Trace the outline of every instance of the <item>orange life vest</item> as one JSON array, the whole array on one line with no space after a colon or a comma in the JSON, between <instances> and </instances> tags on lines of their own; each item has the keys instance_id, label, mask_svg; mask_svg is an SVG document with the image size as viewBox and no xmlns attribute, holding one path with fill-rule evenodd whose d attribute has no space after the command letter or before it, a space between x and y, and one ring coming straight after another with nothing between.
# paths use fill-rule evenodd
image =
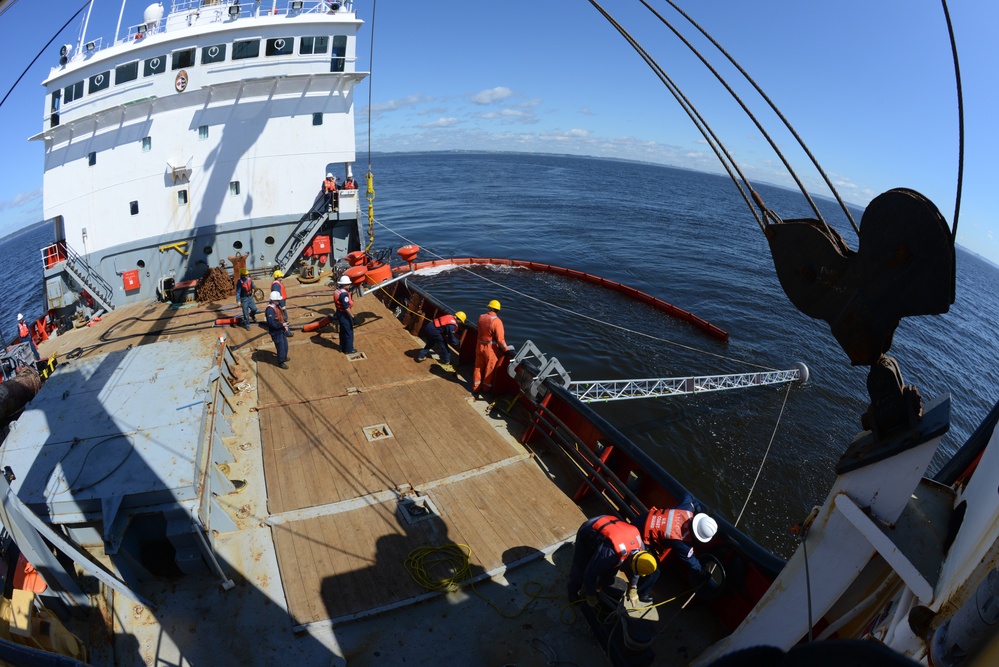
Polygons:
<instances>
[{"instance_id":1,"label":"orange life vest","mask_svg":"<svg viewBox=\"0 0 999 667\"><path fill-rule=\"evenodd\" d=\"M636 527L613 516L607 515L599 518L592 525L593 530L597 532L612 543L619 557L619 565L623 563L630 555L645 549L640 534Z\"/></svg>"},{"instance_id":2,"label":"orange life vest","mask_svg":"<svg viewBox=\"0 0 999 667\"><path fill-rule=\"evenodd\" d=\"M684 541L690 537L691 520L695 512L680 509L660 510L652 508L641 533L649 543L668 540L679 540Z\"/></svg>"},{"instance_id":3,"label":"orange life vest","mask_svg":"<svg viewBox=\"0 0 999 667\"><path fill-rule=\"evenodd\" d=\"M449 314L433 319L433 324L437 329L442 329L446 326L452 325L457 326L457 319L452 315Z\"/></svg>"},{"instance_id":4,"label":"orange life vest","mask_svg":"<svg viewBox=\"0 0 999 667\"><path fill-rule=\"evenodd\" d=\"M277 280L273 280L271 287L271 291L279 291L282 299L286 299L286 292L285 287L281 281Z\"/></svg>"},{"instance_id":5,"label":"orange life vest","mask_svg":"<svg viewBox=\"0 0 999 667\"><path fill-rule=\"evenodd\" d=\"M22 339L26 339L30 336L30 332L28 327L24 321L19 321L18 324L19 335Z\"/></svg>"},{"instance_id":6,"label":"orange life vest","mask_svg":"<svg viewBox=\"0 0 999 667\"><path fill-rule=\"evenodd\" d=\"M339 287L334 293L334 298L337 310L343 312L353 307L353 300L349 291ZM346 308L343 307L340 298L342 294L346 294L348 298L348 304Z\"/></svg>"}]
</instances>

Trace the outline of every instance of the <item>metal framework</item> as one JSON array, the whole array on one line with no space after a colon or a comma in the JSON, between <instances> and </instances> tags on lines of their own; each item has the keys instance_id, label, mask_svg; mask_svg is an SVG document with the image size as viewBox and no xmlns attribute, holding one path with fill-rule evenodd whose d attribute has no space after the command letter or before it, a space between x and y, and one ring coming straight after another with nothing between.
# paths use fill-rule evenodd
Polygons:
<instances>
[{"instance_id":1,"label":"metal framework","mask_svg":"<svg viewBox=\"0 0 999 667\"><path fill-rule=\"evenodd\" d=\"M663 378L620 380L575 381L568 383L568 389L583 403L694 394L792 382L802 380L802 371L796 368L790 370L759 372L755 373L671 378Z\"/></svg>"}]
</instances>

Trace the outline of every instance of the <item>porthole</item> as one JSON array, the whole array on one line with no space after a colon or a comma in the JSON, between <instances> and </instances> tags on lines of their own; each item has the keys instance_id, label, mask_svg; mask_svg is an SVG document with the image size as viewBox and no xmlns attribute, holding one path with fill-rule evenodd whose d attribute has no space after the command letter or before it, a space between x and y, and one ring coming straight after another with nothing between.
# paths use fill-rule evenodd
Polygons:
<instances>
[{"instance_id":1,"label":"porthole","mask_svg":"<svg viewBox=\"0 0 999 667\"><path fill-rule=\"evenodd\" d=\"M204 247L203 251L205 255L211 255L213 251L213 247L209 245Z\"/></svg>"},{"instance_id":2,"label":"porthole","mask_svg":"<svg viewBox=\"0 0 999 667\"><path fill-rule=\"evenodd\" d=\"M141 269L145 267L145 263L143 259L142 261L141 259L137 261L136 266Z\"/></svg>"},{"instance_id":3,"label":"porthole","mask_svg":"<svg viewBox=\"0 0 999 667\"><path fill-rule=\"evenodd\" d=\"M233 243L233 248L237 250L240 250L243 246L242 242L238 240Z\"/></svg>"},{"instance_id":4,"label":"porthole","mask_svg":"<svg viewBox=\"0 0 999 667\"><path fill-rule=\"evenodd\" d=\"M272 236L267 236L265 239L265 244L268 245L274 245L275 241L274 237Z\"/></svg>"}]
</instances>

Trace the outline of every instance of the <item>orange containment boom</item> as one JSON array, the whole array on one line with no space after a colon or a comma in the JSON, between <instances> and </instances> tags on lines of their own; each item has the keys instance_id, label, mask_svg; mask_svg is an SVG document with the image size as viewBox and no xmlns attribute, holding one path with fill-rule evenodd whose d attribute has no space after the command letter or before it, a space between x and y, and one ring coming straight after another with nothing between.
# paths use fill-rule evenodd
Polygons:
<instances>
[{"instance_id":1,"label":"orange containment boom","mask_svg":"<svg viewBox=\"0 0 999 667\"><path fill-rule=\"evenodd\" d=\"M726 331L689 312L629 286L581 271L531 261L491 258L451 258L413 263L409 266L396 267L395 271L400 273L404 271L447 266L472 266L487 265L517 267L569 277L613 290L651 306L672 316L687 322L714 338L723 341L728 341L729 335Z\"/></svg>"},{"instance_id":2,"label":"orange containment boom","mask_svg":"<svg viewBox=\"0 0 999 667\"><path fill-rule=\"evenodd\" d=\"M230 317L226 318L220 318L215 320L215 326L233 326L237 324L242 321L242 317Z\"/></svg>"},{"instance_id":3,"label":"orange containment boom","mask_svg":"<svg viewBox=\"0 0 999 667\"><path fill-rule=\"evenodd\" d=\"M318 320L305 325L304 325L302 330L305 332L309 332L314 331L323 327L327 325L331 322L331 318L328 315Z\"/></svg>"}]
</instances>

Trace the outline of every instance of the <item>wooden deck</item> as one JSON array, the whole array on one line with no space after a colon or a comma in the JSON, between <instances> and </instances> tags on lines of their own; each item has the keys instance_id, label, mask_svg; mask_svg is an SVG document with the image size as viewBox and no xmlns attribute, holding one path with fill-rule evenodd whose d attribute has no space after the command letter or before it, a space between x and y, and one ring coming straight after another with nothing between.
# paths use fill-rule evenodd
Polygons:
<instances>
[{"instance_id":1,"label":"wooden deck","mask_svg":"<svg viewBox=\"0 0 999 667\"><path fill-rule=\"evenodd\" d=\"M289 370L277 368L269 337L263 335L256 354L258 406L270 518L290 613L297 625L350 619L424 598L428 592L409 577L403 562L415 547L467 544L473 576L496 570L570 539L585 517L511 437L504 422L487 418L455 375L447 374L431 361L416 363L414 354L422 347L380 302L369 296L356 302L355 346L365 357L353 361L338 351L336 332L331 327L315 334L298 333L290 341ZM399 510L398 494L411 488L428 497L438 512L412 524ZM364 433L367 426L390 436L372 440Z\"/></svg>"}]
</instances>

